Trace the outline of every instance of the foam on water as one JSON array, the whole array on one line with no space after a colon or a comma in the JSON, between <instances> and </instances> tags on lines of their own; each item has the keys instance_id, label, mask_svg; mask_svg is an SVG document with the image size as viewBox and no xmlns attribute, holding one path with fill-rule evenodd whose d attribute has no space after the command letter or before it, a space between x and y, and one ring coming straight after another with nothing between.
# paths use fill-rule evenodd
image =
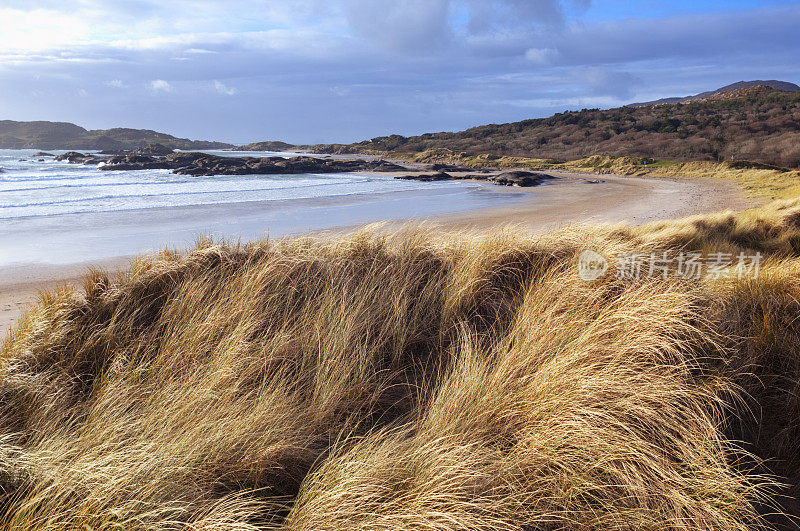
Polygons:
<instances>
[{"instance_id":1,"label":"foam on water","mask_svg":"<svg viewBox=\"0 0 800 531\"><path fill-rule=\"evenodd\" d=\"M336 227L351 226L387 219L408 219L510 204L532 196L501 187L463 182L423 182L400 180L381 174L337 174L194 176L174 175L167 170L103 171L94 166L56 162L51 158L33 158L34 150L0 150L0 264L0 268L23 268L26 263L67 264L143 253L166 247L187 248L199 237L210 235L219 238L248 240L266 236L278 236ZM289 156L293 154L263 153L246 153L250 156ZM245 153L217 152L221 155L233 156Z\"/></svg>"},{"instance_id":2,"label":"foam on water","mask_svg":"<svg viewBox=\"0 0 800 531\"><path fill-rule=\"evenodd\" d=\"M198 177L176 175L167 170L101 171L97 167L54 161L48 157L42 161L32 157L34 150L0 150L0 166L4 171L0 176L0 219L128 210L261 201L291 200L359 194L369 194L419 189L424 186L414 181L399 181L381 175L331 174L204 176Z\"/></svg>"}]
</instances>

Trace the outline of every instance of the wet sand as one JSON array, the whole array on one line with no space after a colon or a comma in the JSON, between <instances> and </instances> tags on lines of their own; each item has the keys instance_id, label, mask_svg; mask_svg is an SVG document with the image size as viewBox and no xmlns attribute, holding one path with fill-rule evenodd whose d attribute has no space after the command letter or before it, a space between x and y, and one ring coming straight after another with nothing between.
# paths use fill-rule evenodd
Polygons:
<instances>
[{"instance_id":1,"label":"wet sand","mask_svg":"<svg viewBox=\"0 0 800 531\"><path fill-rule=\"evenodd\" d=\"M503 193L530 195L505 206L485 208L424 218L425 225L445 230L456 229L484 230L511 224L540 233L578 222L641 224L661 219L668 219L727 209L739 210L755 206L734 183L720 180L645 178L590 174L561 171L547 171L557 178L548 184L532 188L503 188ZM93 267L112 272L125 267L131 257L119 257L59 264L18 264L0 268L0 342L19 319L22 312L36 301L41 290L55 290L62 286L79 284L81 276L88 268ZM192 215L208 217L220 206L193 211ZM229 207L243 210L259 208L255 205L242 204ZM328 229L340 233L357 227L351 226ZM389 226L409 223L404 220L390 222Z\"/></svg>"}]
</instances>

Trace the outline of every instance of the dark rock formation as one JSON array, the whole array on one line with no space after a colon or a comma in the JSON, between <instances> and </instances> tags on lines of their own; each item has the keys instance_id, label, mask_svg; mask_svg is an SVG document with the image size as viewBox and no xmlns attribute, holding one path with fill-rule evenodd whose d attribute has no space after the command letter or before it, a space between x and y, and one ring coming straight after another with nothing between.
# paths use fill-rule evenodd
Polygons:
<instances>
[{"instance_id":1,"label":"dark rock formation","mask_svg":"<svg viewBox=\"0 0 800 531\"><path fill-rule=\"evenodd\" d=\"M136 155L159 156L165 156L174 153L174 150L163 145L156 143L148 144L147 146L135 149L131 153Z\"/></svg>"},{"instance_id":2,"label":"dark rock formation","mask_svg":"<svg viewBox=\"0 0 800 531\"><path fill-rule=\"evenodd\" d=\"M396 176L396 179L408 180L412 180L426 182L441 181L448 180L452 180L455 178L447 173L441 172L431 174L412 174Z\"/></svg>"},{"instance_id":3,"label":"dark rock formation","mask_svg":"<svg viewBox=\"0 0 800 531\"><path fill-rule=\"evenodd\" d=\"M71 163L92 164L98 164L107 160L105 157L89 154L85 154L73 151L68 152L54 157L56 161L67 161Z\"/></svg>"},{"instance_id":4,"label":"dark rock formation","mask_svg":"<svg viewBox=\"0 0 800 531\"><path fill-rule=\"evenodd\" d=\"M497 175L493 175L486 178L489 181L499 185L527 187L535 186L552 177L546 174L526 171L509 171Z\"/></svg>"},{"instance_id":5,"label":"dark rock formation","mask_svg":"<svg viewBox=\"0 0 800 531\"><path fill-rule=\"evenodd\" d=\"M129 153L108 157L102 157L74 152L70 152L58 156L55 160L65 160L75 163L95 164L105 162L99 169L111 170L169 169L175 173L198 176L221 175L271 174L329 173L354 172L359 171L386 172L406 171L405 167L382 160L367 161L358 159L348 160L325 159L303 156L289 158L277 157L258 158L252 157L226 157L196 152L177 152L158 157L140 153L135 150Z\"/></svg>"},{"instance_id":6,"label":"dark rock formation","mask_svg":"<svg viewBox=\"0 0 800 531\"><path fill-rule=\"evenodd\" d=\"M73 151L69 151L65 153L57 156L55 158L56 161L67 161L73 163L82 163L83 159L88 156L79 152Z\"/></svg>"},{"instance_id":7,"label":"dark rock formation","mask_svg":"<svg viewBox=\"0 0 800 531\"><path fill-rule=\"evenodd\" d=\"M162 160L146 155L139 155L131 153L130 154L118 155L105 160L106 164L100 167L104 170L131 170L154 169L165 169L166 167Z\"/></svg>"},{"instance_id":8,"label":"dark rock formation","mask_svg":"<svg viewBox=\"0 0 800 531\"><path fill-rule=\"evenodd\" d=\"M429 165L429 169L436 172L462 172L477 171L473 168L460 166L448 164L438 163L433 164Z\"/></svg>"},{"instance_id":9,"label":"dark rock formation","mask_svg":"<svg viewBox=\"0 0 800 531\"><path fill-rule=\"evenodd\" d=\"M32 156L37 157L53 157L56 155L47 152L41 151L39 151Z\"/></svg>"},{"instance_id":10,"label":"dark rock formation","mask_svg":"<svg viewBox=\"0 0 800 531\"><path fill-rule=\"evenodd\" d=\"M425 182L447 180L471 180L485 181L500 185L525 187L536 186L553 177L549 175L541 173L525 171L510 171L497 174L469 174L454 176L442 172L434 174L421 173L397 176L398 179L413 180Z\"/></svg>"}]
</instances>

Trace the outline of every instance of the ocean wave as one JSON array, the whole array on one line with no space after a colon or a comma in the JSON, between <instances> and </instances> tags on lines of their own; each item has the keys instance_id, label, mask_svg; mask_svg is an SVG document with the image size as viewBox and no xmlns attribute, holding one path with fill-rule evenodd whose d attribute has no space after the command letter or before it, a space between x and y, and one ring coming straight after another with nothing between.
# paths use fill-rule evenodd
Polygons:
<instances>
[{"instance_id":1,"label":"ocean wave","mask_svg":"<svg viewBox=\"0 0 800 531\"><path fill-rule=\"evenodd\" d=\"M58 201L49 201L18 204L0 204L0 209L9 208L17 208L39 206L46 206L60 204L67 204L83 202L128 198L132 199L139 198L166 197L201 195L242 193L253 192L264 192L286 190L302 189L319 187L336 186L365 183L371 182L368 179L354 181L329 183L319 183L304 185L297 185L285 187L255 188L248 188L228 190L186 191L170 193L146 194L119 194L98 196L70 199L65 199ZM323 195L310 197L325 197Z\"/></svg>"}]
</instances>

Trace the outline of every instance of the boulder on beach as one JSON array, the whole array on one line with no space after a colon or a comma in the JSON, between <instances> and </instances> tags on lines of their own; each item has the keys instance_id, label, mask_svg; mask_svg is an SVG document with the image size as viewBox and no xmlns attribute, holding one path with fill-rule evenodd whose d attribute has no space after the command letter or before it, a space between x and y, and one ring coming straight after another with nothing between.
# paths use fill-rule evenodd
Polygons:
<instances>
[{"instance_id":1,"label":"boulder on beach","mask_svg":"<svg viewBox=\"0 0 800 531\"><path fill-rule=\"evenodd\" d=\"M446 173L442 172L432 174L428 173L411 174L401 175L394 177L397 179L408 180L412 180L424 182L432 182L437 181L452 180L453 178L452 176Z\"/></svg>"},{"instance_id":2,"label":"boulder on beach","mask_svg":"<svg viewBox=\"0 0 800 531\"><path fill-rule=\"evenodd\" d=\"M490 176L486 180L499 185L512 186L527 187L539 185L544 181L553 178L549 175L537 172L523 171L510 171Z\"/></svg>"},{"instance_id":3,"label":"boulder on beach","mask_svg":"<svg viewBox=\"0 0 800 531\"><path fill-rule=\"evenodd\" d=\"M421 173L401 175L396 177L398 179L413 180L426 182L448 180L467 180L471 179L481 181L490 182L497 185L527 187L539 185L545 180L553 178L546 174L527 171L508 171L497 174L485 174L479 173L454 176L444 172L439 172L434 174L426 173Z\"/></svg>"},{"instance_id":4,"label":"boulder on beach","mask_svg":"<svg viewBox=\"0 0 800 531\"><path fill-rule=\"evenodd\" d=\"M459 172L474 171L474 169L466 167L449 164L437 163L429 165L429 169L436 172Z\"/></svg>"}]
</instances>

